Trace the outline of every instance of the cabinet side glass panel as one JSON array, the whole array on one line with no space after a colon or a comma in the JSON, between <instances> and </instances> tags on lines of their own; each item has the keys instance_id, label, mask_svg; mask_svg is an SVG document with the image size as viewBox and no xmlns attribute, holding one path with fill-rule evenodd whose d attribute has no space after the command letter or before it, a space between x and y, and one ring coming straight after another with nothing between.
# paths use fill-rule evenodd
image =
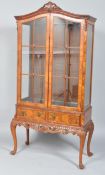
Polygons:
<instances>
[{"instance_id":1,"label":"cabinet side glass panel","mask_svg":"<svg viewBox=\"0 0 105 175\"><path fill-rule=\"evenodd\" d=\"M46 17L42 17L42 18L35 19L34 21L28 22L23 24L22 27L22 94L21 92L22 96L21 97L23 101L26 101L36 103L44 103L45 101L45 72L46 66L45 68L46 56L46 23L47 25Z\"/></svg>"},{"instance_id":2,"label":"cabinet side glass panel","mask_svg":"<svg viewBox=\"0 0 105 175\"><path fill-rule=\"evenodd\" d=\"M89 105L90 101L90 97L91 85L91 68L92 64L91 66L92 56L92 44L93 32L92 28L93 30L93 25L89 24L88 23L87 34L87 44L86 59L86 71L85 86L85 107Z\"/></svg>"},{"instance_id":3,"label":"cabinet side glass panel","mask_svg":"<svg viewBox=\"0 0 105 175\"><path fill-rule=\"evenodd\" d=\"M58 17L54 17L53 36L53 63L52 82L52 104L55 105L65 106L76 107L78 106L78 92L79 72L80 52L80 32L81 24L79 23L74 22Z\"/></svg>"}]
</instances>

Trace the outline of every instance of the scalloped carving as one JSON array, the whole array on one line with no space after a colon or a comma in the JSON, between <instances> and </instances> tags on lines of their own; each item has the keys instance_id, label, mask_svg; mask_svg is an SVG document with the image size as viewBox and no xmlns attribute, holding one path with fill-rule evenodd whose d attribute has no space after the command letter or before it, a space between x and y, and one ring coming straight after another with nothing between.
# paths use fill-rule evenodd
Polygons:
<instances>
[{"instance_id":1,"label":"scalloped carving","mask_svg":"<svg viewBox=\"0 0 105 175\"><path fill-rule=\"evenodd\" d=\"M36 123L24 121L20 121L20 120L14 118L12 121L12 125L14 125L23 126L28 129L29 128L31 128L37 131L39 131L45 133L50 133L54 134L56 133L67 134L72 133L73 135L77 134L75 135L81 136L82 133L83 135L85 131L86 133L90 130L93 130L94 129L94 125L92 121L91 121L84 127L80 127L68 126L62 125L52 124L44 123L46 124L42 123Z\"/></svg>"}]
</instances>

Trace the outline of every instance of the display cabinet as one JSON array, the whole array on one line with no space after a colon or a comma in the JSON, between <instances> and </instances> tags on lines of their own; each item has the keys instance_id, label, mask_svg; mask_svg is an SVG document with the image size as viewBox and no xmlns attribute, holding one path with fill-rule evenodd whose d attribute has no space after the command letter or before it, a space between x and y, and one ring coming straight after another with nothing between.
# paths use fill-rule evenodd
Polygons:
<instances>
[{"instance_id":1,"label":"display cabinet","mask_svg":"<svg viewBox=\"0 0 105 175\"><path fill-rule=\"evenodd\" d=\"M86 136L88 133L87 150L88 157L92 155L90 151L90 144L93 131L94 127L91 117L91 113L92 109L91 104L92 75L93 55L94 28L95 18L88 15L80 15L67 12L63 10L55 4L51 2L49 2L35 12L21 16L16 16L17 25L18 53L17 76L17 96L16 113L11 123L11 131L13 136L14 144L14 148L11 154L15 154L17 150L16 126L24 126L26 129L26 133L27 139L26 144L29 145L29 128L46 133L58 133L67 134L71 133L79 136L80 140L79 167L82 169L83 168L82 159L83 149L85 141Z\"/></svg>"}]
</instances>

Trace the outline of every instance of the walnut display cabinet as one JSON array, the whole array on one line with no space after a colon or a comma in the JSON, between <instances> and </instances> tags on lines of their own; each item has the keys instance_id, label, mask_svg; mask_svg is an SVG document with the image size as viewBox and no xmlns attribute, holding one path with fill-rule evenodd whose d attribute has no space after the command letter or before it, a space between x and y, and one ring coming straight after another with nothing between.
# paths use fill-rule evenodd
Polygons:
<instances>
[{"instance_id":1,"label":"walnut display cabinet","mask_svg":"<svg viewBox=\"0 0 105 175\"><path fill-rule=\"evenodd\" d=\"M92 153L90 151L90 145L92 134L94 129L94 125L91 118L91 113L92 109L91 104L92 76L93 52L94 30L94 26L96 19L88 15L80 15L67 12L63 10L55 4L51 2L49 2L35 12L21 16L16 16L18 37L18 53L17 76L17 96L16 113L11 123L11 130L14 142L14 148L11 154L15 154L17 150L16 126L24 126L26 129L26 144L29 145L29 128L33 128L37 131L55 134L55 133L68 134L70 133L75 134L80 137L79 168L84 168L82 161L82 157L85 140L87 134L88 134L87 147L87 155L92 157Z\"/></svg>"}]
</instances>

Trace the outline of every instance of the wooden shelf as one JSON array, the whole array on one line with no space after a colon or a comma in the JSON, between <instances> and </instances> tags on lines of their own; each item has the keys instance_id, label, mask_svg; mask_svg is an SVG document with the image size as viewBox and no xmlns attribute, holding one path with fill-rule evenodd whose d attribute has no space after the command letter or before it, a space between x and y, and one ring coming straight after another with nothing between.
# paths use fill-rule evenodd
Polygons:
<instances>
[{"instance_id":1,"label":"wooden shelf","mask_svg":"<svg viewBox=\"0 0 105 175\"><path fill-rule=\"evenodd\" d=\"M25 55L34 55L32 54L37 55L46 55L46 52L44 51L37 51L33 52L23 51L22 54ZM69 54L69 52L68 53L64 51L54 51L53 54L56 55L61 54L59 55L65 54ZM73 55L78 54L79 54L79 50L78 52L71 52L70 54L75 54Z\"/></svg>"},{"instance_id":2,"label":"wooden shelf","mask_svg":"<svg viewBox=\"0 0 105 175\"><path fill-rule=\"evenodd\" d=\"M22 47L31 48L46 48L46 46L40 45L22 45Z\"/></svg>"},{"instance_id":3,"label":"wooden shelf","mask_svg":"<svg viewBox=\"0 0 105 175\"><path fill-rule=\"evenodd\" d=\"M35 73L31 74L23 73L20 75L25 76L29 76L40 77L44 78L45 76L46 75L34 74Z\"/></svg>"}]
</instances>

